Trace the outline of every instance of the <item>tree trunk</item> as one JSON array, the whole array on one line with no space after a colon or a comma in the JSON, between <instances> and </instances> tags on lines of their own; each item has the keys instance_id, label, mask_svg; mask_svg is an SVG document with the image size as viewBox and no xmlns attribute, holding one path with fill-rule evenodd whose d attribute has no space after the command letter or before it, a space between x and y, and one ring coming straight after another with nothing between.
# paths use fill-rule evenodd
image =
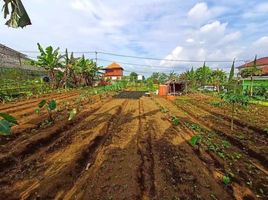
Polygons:
<instances>
[{"instance_id":1,"label":"tree trunk","mask_svg":"<svg viewBox=\"0 0 268 200\"><path fill-rule=\"evenodd\" d=\"M53 70L49 70L49 75L51 79L51 83L50 84L53 89L55 88L55 75Z\"/></svg>"}]
</instances>

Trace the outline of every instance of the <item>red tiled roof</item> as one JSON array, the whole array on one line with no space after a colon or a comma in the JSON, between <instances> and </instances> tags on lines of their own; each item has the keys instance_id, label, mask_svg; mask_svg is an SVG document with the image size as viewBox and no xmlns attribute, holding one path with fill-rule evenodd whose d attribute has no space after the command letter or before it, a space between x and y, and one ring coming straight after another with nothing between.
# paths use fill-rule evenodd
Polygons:
<instances>
[{"instance_id":1,"label":"red tiled roof","mask_svg":"<svg viewBox=\"0 0 268 200\"><path fill-rule=\"evenodd\" d=\"M124 70L120 65L114 62L113 63L109 65L105 68L103 69L120 69Z\"/></svg>"},{"instance_id":2,"label":"red tiled roof","mask_svg":"<svg viewBox=\"0 0 268 200\"><path fill-rule=\"evenodd\" d=\"M264 58L257 59L256 62L257 66L265 66L266 67L267 66L268 68L268 57L262 57ZM238 69L248 67L252 67L254 63L254 61L252 61L250 62L245 64L238 67L237 66Z\"/></svg>"}]
</instances>

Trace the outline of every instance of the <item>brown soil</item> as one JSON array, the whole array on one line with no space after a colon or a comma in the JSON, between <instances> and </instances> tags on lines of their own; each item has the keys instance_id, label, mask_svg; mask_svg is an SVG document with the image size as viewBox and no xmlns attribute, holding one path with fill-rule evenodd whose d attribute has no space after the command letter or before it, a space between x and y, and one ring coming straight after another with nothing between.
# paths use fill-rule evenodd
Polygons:
<instances>
[{"instance_id":1,"label":"brown soil","mask_svg":"<svg viewBox=\"0 0 268 200\"><path fill-rule=\"evenodd\" d=\"M63 107L55 117L54 125L41 126L36 124L47 118L47 114L37 115L28 107L26 116L19 126L14 129L16 135L7 139L1 139L0 164L0 199L90 199L94 200L123 199L160 199L187 199L191 200L198 199L219 199L223 200L236 199L264 199L268 196L267 189L267 167L261 157L257 157L247 152L252 151L261 156L267 155L267 149L260 144L260 148L253 148L250 143L245 143L241 146L233 141L225 126L218 126L222 133L213 129L215 121L211 120L210 124L205 123L201 115L195 115L185 111L185 107L176 106L172 103L162 98L154 97L142 97L142 93L130 92L124 92L112 98L109 94L101 99L98 95L80 103L78 115L71 121L67 120L68 116L66 111ZM228 140L232 145L224 149L224 159L218 151L210 151L207 147L205 142L211 140L216 144ZM196 134L202 134L202 143L194 147L187 142ZM226 185L222 182L223 175L231 176L231 182ZM177 125L173 125L171 119L174 115L178 117L181 122ZM68 97L72 103L72 95L55 97L59 102ZM199 129L193 129L188 125L198 124ZM203 114L204 110L197 107L195 111ZM28 125L31 121L36 127L22 127ZM28 101L34 106L38 101ZM15 109L8 106L4 109L13 109L16 115ZM250 130L249 134L254 134L254 130ZM257 137L261 137L261 134L256 133ZM260 149L265 152L256 152ZM233 160L232 155L236 156Z\"/></svg>"}]
</instances>

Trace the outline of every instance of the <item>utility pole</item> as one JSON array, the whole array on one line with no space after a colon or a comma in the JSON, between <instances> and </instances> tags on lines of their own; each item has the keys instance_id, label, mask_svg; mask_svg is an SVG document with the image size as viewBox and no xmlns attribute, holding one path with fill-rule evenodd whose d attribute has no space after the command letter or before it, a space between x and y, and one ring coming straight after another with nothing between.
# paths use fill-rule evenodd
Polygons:
<instances>
[{"instance_id":1,"label":"utility pole","mask_svg":"<svg viewBox=\"0 0 268 200\"><path fill-rule=\"evenodd\" d=\"M95 56L96 66L98 66L97 61L98 63L98 59L97 55L98 57L98 53L99 52L95 51Z\"/></svg>"}]
</instances>

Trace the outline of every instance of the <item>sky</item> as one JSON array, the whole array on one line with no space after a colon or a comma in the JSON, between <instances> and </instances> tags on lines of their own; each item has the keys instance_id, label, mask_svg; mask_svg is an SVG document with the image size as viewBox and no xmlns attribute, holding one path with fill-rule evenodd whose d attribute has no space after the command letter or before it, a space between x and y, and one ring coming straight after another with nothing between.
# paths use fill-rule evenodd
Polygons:
<instances>
[{"instance_id":1,"label":"sky","mask_svg":"<svg viewBox=\"0 0 268 200\"><path fill-rule=\"evenodd\" d=\"M134 71L147 76L153 72L173 72L180 73L192 67L196 68L203 65L203 61L207 61L207 65L213 68L219 68L228 72L234 58L237 60L236 67L254 58L255 54L259 57L268 56L268 0L209 0L205 1L181 0L137 0L133 1L117 0L23 0L24 5L32 21L32 25L22 29L13 29L5 26L3 17L0 18L0 43L21 51L37 51L37 42L44 46L60 47L63 52L67 47L69 51L80 52L86 52L85 56L89 58L96 58L94 54L87 52L95 51L105 52L142 57L158 58L160 60L138 59L102 54L98 53L98 64L104 66L114 61L122 65L126 72ZM169 60L192 60L197 62L167 61ZM31 57L35 57L37 53L26 53ZM229 61L227 62L208 62L210 61ZM77 52L77 56L82 55Z\"/></svg>"}]
</instances>

